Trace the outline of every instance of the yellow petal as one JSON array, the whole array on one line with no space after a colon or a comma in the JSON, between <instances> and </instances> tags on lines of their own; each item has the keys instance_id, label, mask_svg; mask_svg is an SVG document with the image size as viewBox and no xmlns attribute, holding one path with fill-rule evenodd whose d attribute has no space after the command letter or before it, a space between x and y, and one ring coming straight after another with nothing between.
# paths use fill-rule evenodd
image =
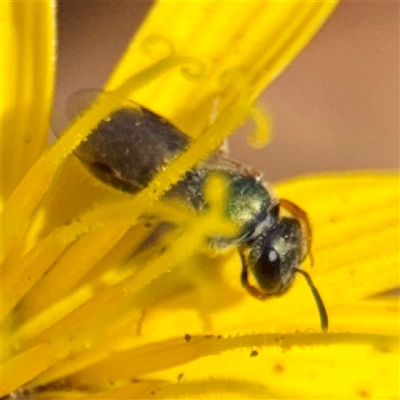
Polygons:
<instances>
[{"instance_id":1,"label":"yellow petal","mask_svg":"<svg viewBox=\"0 0 400 400\"><path fill-rule=\"evenodd\" d=\"M399 397L398 376L398 353L382 351L374 346L362 344L342 344L318 346L316 342L307 346L293 346L283 349L279 346L257 347L256 352L250 347L220 354L216 357L207 357L186 365L180 365L170 370L150 375L148 379L167 380L176 384L165 388L167 394L172 389L175 396L182 391L187 395L197 398L218 398L228 394L229 398L269 398L292 399L361 399L365 398L386 399L395 399ZM196 383L203 386L203 393L196 392ZM159 385L159 397L163 396L163 386ZM178 380L181 375L181 382L187 386L180 387ZM240 385L247 390L245 395L240 389ZM232 386L226 383L230 378ZM225 381L225 388L221 383ZM190 385L193 381L192 391ZM215 382L214 388L211 382Z\"/></svg>"},{"instance_id":2,"label":"yellow petal","mask_svg":"<svg viewBox=\"0 0 400 400\"><path fill-rule=\"evenodd\" d=\"M93 394L91 398L123 398L136 396L143 390L142 398L147 398L155 390L161 398L168 397L176 398L185 397L214 398L223 395L235 398L299 398L363 398L366 392L369 398L395 398L398 393L398 341L396 336L349 334L304 334L263 334L231 337L215 336L186 336L149 345L142 345L130 350L117 352L108 359L68 377L66 381L74 387L88 384L99 389L99 393ZM130 383L140 373L143 380L156 385L145 387ZM333 379L341 384L331 385ZM110 390L111 385L118 388Z\"/></svg>"},{"instance_id":3,"label":"yellow petal","mask_svg":"<svg viewBox=\"0 0 400 400\"><path fill-rule=\"evenodd\" d=\"M1 370L2 384L0 387L0 395L3 396L21 387L25 383L44 371L56 361L54 353L46 343L41 343L41 344L28 350L28 351L20 354L16 357L1 364Z\"/></svg>"},{"instance_id":4,"label":"yellow petal","mask_svg":"<svg viewBox=\"0 0 400 400\"><path fill-rule=\"evenodd\" d=\"M306 210L309 215L313 232L313 253L315 257L315 267L309 271L318 277L318 284L328 304L335 306L370 296L399 286L399 264L400 244L398 240L399 224L399 192L400 182L398 173L382 172L366 173L329 174L295 180L279 188L278 193L283 197L290 198Z\"/></svg>"},{"instance_id":5,"label":"yellow petal","mask_svg":"<svg viewBox=\"0 0 400 400\"><path fill-rule=\"evenodd\" d=\"M54 81L55 65L55 19L54 2L50 0L36 2L26 2L10 1L2 2L2 18L1 22L2 38L2 74L1 78L2 120L2 191L3 201L9 197L12 191L30 168L38 159L47 145Z\"/></svg>"},{"instance_id":6,"label":"yellow petal","mask_svg":"<svg viewBox=\"0 0 400 400\"><path fill-rule=\"evenodd\" d=\"M133 94L133 99L172 121L185 132L192 136L196 136L215 118L214 114L221 113L229 104L229 92L232 96L232 90L239 90L234 96L246 95L253 102L265 87L285 68L310 40L335 8L337 1L299 2L292 1L234 2L206 2L190 1L180 2L160 1L154 5L152 10L112 75L106 86L106 90L112 90L122 83L127 77L152 62L152 57L158 57L168 52L197 61L197 67L204 72L203 76L190 80L181 75L180 70L175 70L148 86ZM228 72L232 78L226 88L223 83L223 76ZM150 47L150 54L144 54L144 48Z\"/></svg>"}]
</instances>

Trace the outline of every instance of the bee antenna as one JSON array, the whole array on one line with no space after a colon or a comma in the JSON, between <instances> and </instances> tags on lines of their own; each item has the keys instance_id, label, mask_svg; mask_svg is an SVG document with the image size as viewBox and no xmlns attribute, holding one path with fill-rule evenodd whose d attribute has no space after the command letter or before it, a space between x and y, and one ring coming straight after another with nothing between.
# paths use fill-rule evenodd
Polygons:
<instances>
[{"instance_id":1,"label":"bee antenna","mask_svg":"<svg viewBox=\"0 0 400 400\"><path fill-rule=\"evenodd\" d=\"M309 274L301 269L295 268L296 272L301 274L305 279L307 283L311 290L313 296L315 300L318 310L320 318L320 323L322 331L326 332L328 329L328 317L326 309L322 299Z\"/></svg>"}]
</instances>

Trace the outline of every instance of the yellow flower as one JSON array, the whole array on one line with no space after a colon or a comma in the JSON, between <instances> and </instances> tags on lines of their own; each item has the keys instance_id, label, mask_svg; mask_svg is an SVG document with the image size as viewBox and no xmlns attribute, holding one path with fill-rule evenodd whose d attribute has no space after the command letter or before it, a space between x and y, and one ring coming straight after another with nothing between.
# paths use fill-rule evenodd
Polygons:
<instances>
[{"instance_id":1,"label":"yellow flower","mask_svg":"<svg viewBox=\"0 0 400 400\"><path fill-rule=\"evenodd\" d=\"M393 173L330 174L300 178L277 185L277 193L307 210L312 224L315 267L309 270L324 300L330 319L330 333L319 333L316 305L305 282L299 278L286 295L261 303L244 292L239 279L241 264L235 248L221 254L209 254L203 239L213 233L232 234L234 227L220 218L225 196L221 183L211 177L204 192L211 209L198 217L174 201L158 201L163 192L199 161L217 148L232 130L255 111L251 108L255 99L308 42L334 8L336 2L157 2L105 87L106 93L82 116L74 121L57 143L47 149L47 137L54 76L54 5L49 2L2 2L2 334L1 397L46 399L77 398L89 399L178 398L398 398L399 357L398 352L398 296L373 296L398 287L399 177ZM153 179L145 190L134 196L125 194L96 181L71 153L96 125L129 98L163 116L194 138L187 151ZM179 229L168 231L157 240L150 239L154 224L159 220L175 222Z\"/></svg>"}]
</instances>

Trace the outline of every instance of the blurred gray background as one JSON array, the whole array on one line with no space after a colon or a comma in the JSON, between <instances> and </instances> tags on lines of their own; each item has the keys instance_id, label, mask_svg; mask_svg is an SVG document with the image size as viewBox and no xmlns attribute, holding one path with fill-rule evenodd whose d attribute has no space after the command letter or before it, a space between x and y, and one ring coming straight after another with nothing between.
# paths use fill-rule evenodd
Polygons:
<instances>
[{"instance_id":1,"label":"blurred gray background","mask_svg":"<svg viewBox=\"0 0 400 400\"><path fill-rule=\"evenodd\" d=\"M348 1L341 4L328 22L293 64L264 92L258 103L270 113L273 119L274 135L272 144L261 150L254 150L245 146L246 132L251 132L251 123L246 124L231 140L231 151L232 155L264 172L268 180L275 180L306 173L333 170L384 168L399 168L399 2L360 2ZM57 104L64 104L69 95L81 89L101 87L152 2L134 1L95 1L61 0L59 4L59 64L56 99Z\"/></svg>"}]
</instances>

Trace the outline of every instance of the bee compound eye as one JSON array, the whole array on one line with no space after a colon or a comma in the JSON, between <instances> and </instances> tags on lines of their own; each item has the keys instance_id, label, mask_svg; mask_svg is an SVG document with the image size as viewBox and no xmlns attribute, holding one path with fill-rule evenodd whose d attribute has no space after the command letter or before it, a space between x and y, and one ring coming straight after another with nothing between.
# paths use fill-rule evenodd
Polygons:
<instances>
[{"instance_id":1,"label":"bee compound eye","mask_svg":"<svg viewBox=\"0 0 400 400\"><path fill-rule=\"evenodd\" d=\"M301 231L299 223L295 220L290 218L283 218L271 229L267 230L252 242L251 247L252 249L249 262L249 267L260 288L266 295L279 296L286 292L289 288L294 278L295 272L295 268L299 267L300 263L302 243Z\"/></svg>"},{"instance_id":2,"label":"bee compound eye","mask_svg":"<svg viewBox=\"0 0 400 400\"><path fill-rule=\"evenodd\" d=\"M281 259L279 254L274 248L270 247L264 247L259 255L258 259L256 260L251 269L256 280L260 288L267 294L279 294L280 289L281 285Z\"/></svg>"}]
</instances>

